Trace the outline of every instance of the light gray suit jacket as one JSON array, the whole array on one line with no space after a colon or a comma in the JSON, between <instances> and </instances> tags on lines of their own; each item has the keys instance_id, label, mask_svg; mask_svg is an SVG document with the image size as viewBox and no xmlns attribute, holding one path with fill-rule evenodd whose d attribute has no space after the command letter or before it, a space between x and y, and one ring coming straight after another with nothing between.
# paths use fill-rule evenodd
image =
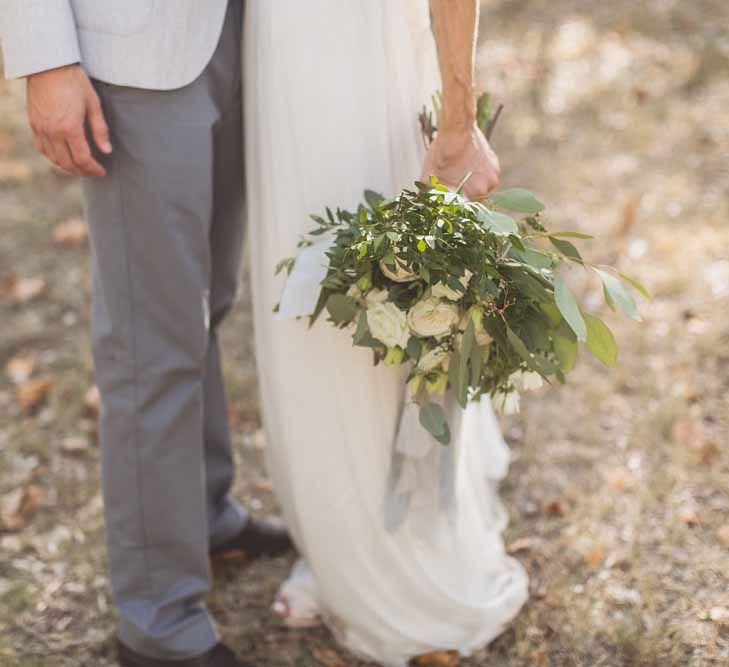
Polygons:
<instances>
[{"instance_id":1,"label":"light gray suit jacket","mask_svg":"<svg viewBox=\"0 0 729 667\"><path fill-rule=\"evenodd\" d=\"M6 78L16 78L79 61L90 76L113 84L163 90L178 88L191 82L203 71L213 53L220 35L228 0L0 0L0 41L3 49Z\"/></svg>"}]
</instances>

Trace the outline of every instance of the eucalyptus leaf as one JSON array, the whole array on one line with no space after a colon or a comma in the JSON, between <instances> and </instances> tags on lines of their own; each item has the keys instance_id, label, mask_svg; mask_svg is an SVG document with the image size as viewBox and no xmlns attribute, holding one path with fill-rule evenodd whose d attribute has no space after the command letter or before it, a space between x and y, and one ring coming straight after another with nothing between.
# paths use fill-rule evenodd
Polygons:
<instances>
[{"instance_id":1,"label":"eucalyptus leaf","mask_svg":"<svg viewBox=\"0 0 729 667\"><path fill-rule=\"evenodd\" d=\"M641 317L638 311L636 303L629 291L625 287L621 281L611 273L596 267L592 267L602 280L607 302L613 308L617 307L625 314L629 317L637 321L641 321Z\"/></svg>"},{"instance_id":2,"label":"eucalyptus leaf","mask_svg":"<svg viewBox=\"0 0 729 667\"><path fill-rule=\"evenodd\" d=\"M370 207L374 209L381 203L385 200L384 196L377 192L370 190L364 190L364 197L367 203Z\"/></svg>"},{"instance_id":3,"label":"eucalyptus leaf","mask_svg":"<svg viewBox=\"0 0 729 667\"><path fill-rule=\"evenodd\" d=\"M550 231L545 234L550 237L554 237L573 238L586 240L587 239L595 239L592 235L581 232L570 230L558 230L554 231Z\"/></svg>"},{"instance_id":4,"label":"eucalyptus leaf","mask_svg":"<svg viewBox=\"0 0 729 667\"><path fill-rule=\"evenodd\" d=\"M518 233L518 227L516 222L509 216L503 213L491 210L481 205L478 209L477 217L487 231L500 236L507 236Z\"/></svg>"},{"instance_id":5,"label":"eucalyptus leaf","mask_svg":"<svg viewBox=\"0 0 729 667\"><path fill-rule=\"evenodd\" d=\"M450 430L443 409L439 404L433 402L429 402L420 407L419 418L420 423L426 430L432 434L434 438L442 444L447 445L450 443Z\"/></svg>"},{"instance_id":6,"label":"eucalyptus leaf","mask_svg":"<svg viewBox=\"0 0 729 667\"><path fill-rule=\"evenodd\" d=\"M471 351L475 344L475 327L473 319L470 317L462 338L460 353L463 359L467 359L470 357Z\"/></svg>"},{"instance_id":7,"label":"eucalyptus leaf","mask_svg":"<svg viewBox=\"0 0 729 667\"><path fill-rule=\"evenodd\" d=\"M416 362L419 361L420 357L422 353L422 344L420 340L417 336L411 336L408 341L406 349L409 358Z\"/></svg>"},{"instance_id":8,"label":"eucalyptus leaf","mask_svg":"<svg viewBox=\"0 0 729 667\"><path fill-rule=\"evenodd\" d=\"M550 236L549 239L553 246L565 256L577 261L582 262L582 258L577 248L571 242Z\"/></svg>"},{"instance_id":9,"label":"eucalyptus leaf","mask_svg":"<svg viewBox=\"0 0 729 667\"><path fill-rule=\"evenodd\" d=\"M457 401L461 407L465 409L467 402L468 378L467 359L464 359L459 350L454 350L449 361L448 378Z\"/></svg>"},{"instance_id":10,"label":"eucalyptus leaf","mask_svg":"<svg viewBox=\"0 0 729 667\"><path fill-rule=\"evenodd\" d=\"M557 327L564 320L556 304L552 303L541 303L540 306L541 310L545 313L549 320L550 325L553 327Z\"/></svg>"},{"instance_id":11,"label":"eucalyptus leaf","mask_svg":"<svg viewBox=\"0 0 729 667\"><path fill-rule=\"evenodd\" d=\"M586 341L587 335L586 325L581 313L579 307L573 294L561 276L556 276L554 284L555 286L555 302L562 315L576 335L578 340L582 342Z\"/></svg>"},{"instance_id":12,"label":"eucalyptus leaf","mask_svg":"<svg viewBox=\"0 0 729 667\"><path fill-rule=\"evenodd\" d=\"M649 299L652 299L651 295L648 291L640 282L633 278L621 272L617 272L620 277L631 285L644 296Z\"/></svg>"},{"instance_id":13,"label":"eucalyptus leaf","mask_svg":"<svg viewBox=\"0 0 729 667\"><path fill-rule=\"evenodd\" d=\"M333 322L340 324L346 323L352 321L356 314L359 308L357 301L350 297L340 293L330 295L326 303L326 307Z\"/></svg>"},{"instance_id":14,"label":"eucalyptus leaf","mask_svg":"<svg viewBox=\"0 0 729 667\"><path fill-rule=\"evenodd\" d=\"M362 310L358 319L355 331L353 335L353 345L374 348L382 345L379 341L372 336L367 322L366 311Z\"/></svg>"},{"instance_id":15,"label":"eucalyptus leaf","mask_svg":"<svg viewBox=\"0 0 729 667\"><path fill-rule=\"evenodd\" d=\"M542 252L532 249L534 248L525 247L524 249L514 248L510 250L509 255L516 258L521 262L529 265L538 269L549 269L553 264L553 258Z\"/></svg>"},{"instance_id":16,"label":"eucalyptus leaf","mask_svg":"<svg viewBox=\"0 0 729 667\"><path fill-rule=\"evenodd\" d=\"M519 336L509 327L507 327L506 334L509 342L518 354L527 364L530 368L535 369L533 359L531 354L526 346Z\"/></svg>"},{"instance_id":17,"label":"eucalyptus leaf","mask_svg":"<svg viewBox=\"0 0 729 667\"><path fill-rule=\"evenodd\" d=\"M605 323L597 317L585 313L584 316L587 327L587 338L586 345L589 351L599 360L608 367L614 367L616 360L618 351L616 342L612 333Z\"/></svg>"},{"instance_id":18,"label":"eucalyptus leaf","mask_svg":"<svg viewBox=\"0 0 729 667\"><path fill-rule=\"evenodd\" d=\"M493 203L502 208L513 211L529 214L534 214L538 213L544 209L544 205L536 199L532 192L522 188L513 188L494 193L490 198Z\"/></svg>"},{"instance_id":19,"label":"eucalyptus leaf","mask_svg":"<svg viewBox=\"0 0 729 667\"><path fill-rule=\"evenodd\" d=\"M481 384L481 375L483 363L483 357L481 349L478 345L473 345L470 352L469 361L469 368L470 372L469 385L475 388Z\"/></svg>"},{"instance_id":20,"label":"eucalyptus leaf","mask_svg":"<svg viewBox=\"0 0 729 667\"><path fill-rule=\"evenodd\" d=\"M577 341L573 331L564 323L555 331L554 340L554 345L555 353L559 361L560 370L564 373L569 373L575 366L578 354L578 350Z\"/></svg>"}]
</instances>

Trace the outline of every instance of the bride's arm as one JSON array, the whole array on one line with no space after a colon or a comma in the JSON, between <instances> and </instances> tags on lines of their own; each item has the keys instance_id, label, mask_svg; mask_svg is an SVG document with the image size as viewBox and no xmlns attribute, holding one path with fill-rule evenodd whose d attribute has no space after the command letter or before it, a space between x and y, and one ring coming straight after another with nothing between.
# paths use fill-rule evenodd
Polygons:
<instances>
[{"instance_id":1,"label":"bride's arm","mask_svg":"<svg viewBox=\"0 0 729 667\"><path fill-rule=\"evenodd\" d=\"M476 99L474 87L475 49L478 24L478 0L431 0L431 14L442 81L443 100L437 135L426 156L421 177L426 180L433 173L446 185L456 186L469 171L473 172L463 189L468 198L476 199L484 196L499 183L499 160L476 125Z\"/></svg>"}]
</instances>

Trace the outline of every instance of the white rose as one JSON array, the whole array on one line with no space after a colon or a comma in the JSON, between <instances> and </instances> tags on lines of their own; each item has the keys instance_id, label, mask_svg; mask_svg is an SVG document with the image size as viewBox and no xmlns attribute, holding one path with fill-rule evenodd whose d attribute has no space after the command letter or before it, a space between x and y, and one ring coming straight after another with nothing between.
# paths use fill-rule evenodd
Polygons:
<instances>
[{"instance_id":1,"label":"white rose","mask_svg":"<svg viewBox=\"0 0 729 667\"><path fill-rule=\"evenodd\" d=\"M460 299L464 296L464 293L458 290L452 288L442 282L439 282L432 286L432 295L436 297L450 299L448 300L456 301ZM470 270L465 269L465 275L458 279L465 289L466 288L473 274Z\"/></svg>"},{"instance_id":2,"label":"white rose","mask_svg":"<svg viewBox=\"0 0 729 667\"><path fill-rule=\"evenodd\" d=\"M391 302L385 302L375 304L367 309L366 313L368 326L372 336L383 343L389 348L397 346L405 349L410 336L407 325L406 314Z\"/></svg>"},{"instance_id":3,"label":"white rose","mask_svg":"<svg viewBox=\"0 0 729 667\"><path fill-rule=\"evenodd\" d=\"M417 364L417 367L424 372L429 372L442 365L448 358L450 353L440 345L422 355Z\"/></svg>"},{"instance_id":4,"label":"white rose","mask_svg":"<svg viewBox=\"0 0 729 667\"><path fill-rule=\"evenodd\" d=\"M510 380L523 391L527 391L539 389L543 386L543 380L539 373L531 371L526 372L524 371L519 371L511 375Z\"/></svg>"},{"instance_id":5,"label":"white rose","mask_svg":"<svg viewBox=\"0 0 729 667\"><path fill-rule=\"evenodd\" d=\"M508 392L499 392L492 397L494 409L499 414L506 415L519 413L520 397L517 391L510 391Z\"/></svg>"},{"instance_id":6,"label":"white rose","mask_svg":"<svg viewBox=\"0 0 729 667\"><path fill-rule=\"evenodd\" d=\"M451 329L457 325L460 316L458 307L454 304L432 296L420 300L410 310L407 315L408 324L412 332L422 337L435 336L442 336L450 333Z\"/></svg>"},{"instance_id":7,"label":"white rose","mask_svg":"<svg viewBox=\"0 0 729 667\"><path fill-rule=\"evenodd\" d=\"M396 267L395 271L389 268L383 260L380 261L380 268L385 276L396 282L408 282L416 279L417 275L406 268L405 262L402 260L396 257L394 262Z\"/></svg>"},{"instance_id":8,"label":"white rose","mask_svg":"<svg viewBox=\"0 0 729 667\"><path fill-rule=\"evenodd\" d=\"M387 290L377 288L373 288L366 294L365 299L367 306L370 307L376 304L380 303L384 303L388 298L388 294Z\"/></svg>"}]
</instances>

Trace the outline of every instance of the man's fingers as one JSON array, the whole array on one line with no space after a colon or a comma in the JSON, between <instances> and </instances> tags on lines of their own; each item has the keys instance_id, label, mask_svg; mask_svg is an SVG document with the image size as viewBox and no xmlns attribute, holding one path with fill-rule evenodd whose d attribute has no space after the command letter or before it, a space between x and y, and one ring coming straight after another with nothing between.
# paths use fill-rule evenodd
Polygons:
<instances>
[{"instance_id":1,"label":"man's fingers","mask_svg":"<svg viewBox=\"0 0 729 667\"><path fill-rule=\"evenodd\" d=\"M88 120L93 138L96 145L103 153L108 154L112 152L112 148L109 136L109 129L104 116L100 101L95 93L88 98L87 106Z\"/></svg>"},{"instance_id":2,"label":"man's fingers","mask_svg":"<svg viewBox=\"0 0 729 667\"><path fill-rule=\"evenodd\" d=\"M76 175L80 175L75 165L65 139L64 135L56 135L50 143L51 151L52 149L54 163L64 171Z\"/></svg>"},{"instance_id":3,"label":"man's fingers","mask_svg":"<svg viewBox=\"0 0 729 667\"><path fill-rule=\"evenodd\" d=\"M38 134L38 140L40 144L40 150L53 164L57 164L56 160L55 155L53 144L50 139L46 134Z\"/></svg>"},{"instance_id":4,"label":"man's fingers","mask_svg":"<svg viewBox=\"0 0 729 667\"><path fill-rule=\"evenodd\" d=\"M88 142L84 133L80 131L70 135L67 139L67 145L69 149L74 163L78 172L83 176L102 176L106 173L104 167L93 158Z\"/></svg>"}]
</instances>

